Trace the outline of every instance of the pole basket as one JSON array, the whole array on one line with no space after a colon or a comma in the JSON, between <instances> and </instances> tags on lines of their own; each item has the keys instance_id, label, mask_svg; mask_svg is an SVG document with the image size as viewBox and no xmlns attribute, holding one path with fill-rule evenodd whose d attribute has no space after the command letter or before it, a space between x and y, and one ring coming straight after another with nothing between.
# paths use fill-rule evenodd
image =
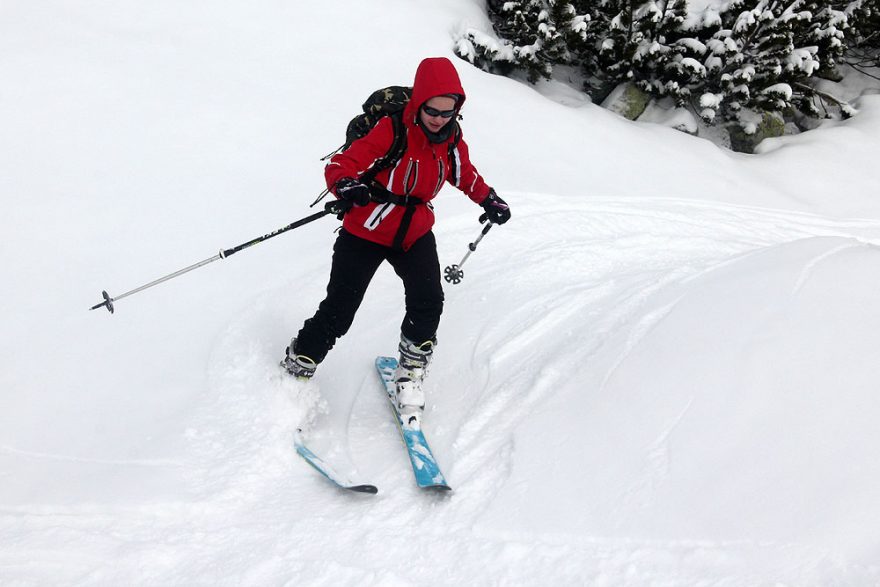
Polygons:
<instances>
[{"instance_id":1,"label":"pole basket","mask_svg":"<svg viewBox=\"0 0 880 587\"><path fill-rule=\"evenodd\" d=\"M106 307L108 311L112 314L116 311L113 304L113 300L106 291L102 291L102 295L105 301L94 306L89 309L93 310L97 309L101 307Z\"/></svg>"},{"instance_id":2,"label":"pole basket","mask_svg":"<svg viewBox=\"0 0 880 587\"><path fill-rule=\"evenodd\" d=\"M464 276L464 272L458 264L452 264L454 265L447 266L444 271L444 279L448 282L454 284L458 284L463 280Z\"/></svg>"}]
</instances>

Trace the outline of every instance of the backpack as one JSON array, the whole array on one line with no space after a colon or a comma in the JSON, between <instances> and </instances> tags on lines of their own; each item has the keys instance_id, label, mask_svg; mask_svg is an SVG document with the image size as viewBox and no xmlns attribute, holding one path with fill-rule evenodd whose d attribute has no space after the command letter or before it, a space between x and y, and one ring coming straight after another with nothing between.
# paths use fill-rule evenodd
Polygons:
<instances>
[{"instance_id":1,"label":"backpack","mask_svg":"<svg viewBox=\"0 0 880 587\"><path fill-rule=\"evenodd\" d=\"M363 112L351 119L346 130L345 144L321 159L322 161L348 149L353 142L367 135L381 119L387 116L391 119L394 135L391 145L385 155L377 160L360 178L363 183L370 184L379 172L394 166L402 157L406 150L406 129L403 122L403 112L412 96L412 88L403 86L391 86L375 90L362 105ZM454 138L450 145L450 161L455 161L451 151L459 144L461 136L460 128L456 126Z\"/></svg>"},{"instance_id":2,"label":"backpack","mask_svg":"<svg viewBox=\"0 0 880 587\"><path fill-rule=\"evenodd\" d=\"M350 147L353 142L367 135L378 122L386 116L390 117L392 123L394 136L391 145L385 155L374 163L359 179L368 185L373 181L378 173L395 165L406 151L406 131L403 121L403 112L408 104L412 94L412 88L401 86L390 86L374 91L362 105L363 113L356 116L349 122L346 131L346 141L339 151L344 151Z\"/></svg>"}]
</instances>

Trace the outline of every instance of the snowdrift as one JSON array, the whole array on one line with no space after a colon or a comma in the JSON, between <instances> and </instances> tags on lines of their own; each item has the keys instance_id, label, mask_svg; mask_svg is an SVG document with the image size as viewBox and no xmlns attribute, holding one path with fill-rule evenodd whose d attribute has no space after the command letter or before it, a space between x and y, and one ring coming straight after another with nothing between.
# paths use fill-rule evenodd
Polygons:
<instances>
[{"instance_id":1,"label":"snowdrift","mask_svg":"<svg viewBox=\"0 0 880 587\"><path fill-rule=\"evenodd\" d=\"M880 283L880 248L850 239L817 237L774 246L744 255L668 288L647 302L638 324L630 328L624 341L568 367L571 381L517 432L512 477L529 481L526 488L493 503L490 519L503 526L513 510L536 531L589 529L592 534L653 540L697 539L740 542L756 537L780 544L807 544L829 551L842 550L869 563L880 547L876 531L880 518L874 504L880 465L872 456L880 446L880 406L875 399L880 367L875 356L880 344L880 315L873 310L873 291ZM595 380L595 370L610 363L611 367L600 387L582 387L574 382ZM575 431L561 425L578 423Z\"/></svg>"}]
</instances>

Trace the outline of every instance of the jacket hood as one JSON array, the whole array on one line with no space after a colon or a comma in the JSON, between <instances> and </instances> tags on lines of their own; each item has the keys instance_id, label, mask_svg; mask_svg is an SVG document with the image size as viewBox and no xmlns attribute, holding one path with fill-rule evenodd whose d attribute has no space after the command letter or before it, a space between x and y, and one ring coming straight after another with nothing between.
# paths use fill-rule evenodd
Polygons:
<instances>
[{"instance_id":1,"label":"jacket hood","mask_svg":"<svg viewBox=\"0 0 880 587\"><path fill-rule=\"evenodd\" d=\"M465 93L463 89L457 72L450 60L444 57L425 58L420 64L415 75L412 96L405 110L405 119L414 120L421 105L433 97L448 94L456 94L460 97L457 103L457 109L461 108L465 100Z\"/></svg>"}]
</instances>

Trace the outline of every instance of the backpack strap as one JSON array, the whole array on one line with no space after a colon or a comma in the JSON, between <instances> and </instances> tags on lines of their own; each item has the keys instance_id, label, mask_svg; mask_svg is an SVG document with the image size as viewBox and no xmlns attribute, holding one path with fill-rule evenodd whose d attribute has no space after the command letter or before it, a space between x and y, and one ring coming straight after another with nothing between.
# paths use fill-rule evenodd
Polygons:
<instances>
[{"instance_id":1,"label":"backpack strap","mask_svg":"<svg viewBox=\"0 0 880 587\"><path fill-rule=\"evenodd\" d=\"M392 122L393 134L392 142L386 154L375 162L371 167L360 176L360 181L368 185L372 184L378 174L384 170L394 166L403 156L407 148L406 129L402 117L402 112L392 114L388 115Z\"/></svg>"},{"instance_id":2,"label":"backpack strap","mask_svg":"<svg viewBox=\"0 0 880 587\"><path fill-rule=\"evenodd\" d=\"M416 205L410 204L404 208L404 212L399 225L398 229L395 234L392 244L392 249L399 251L403 250L403 242L411 224L412 219L416 210Z\"/></svg>"},{"instance_id":3,"label":"backpack strap","mask_svg":"<svg viewBox=\"0 0 880 587\"><path fill-rule=\"evenodd\" d=\"M450 167L450 174L452 178L455 178L455 184L457 186L460 172L458 158L456 153L458 145L461 139L462 134L461 129L456 120L453 139L448 146L448 155L447 159Z\"/></svg>"}]
</instances>

